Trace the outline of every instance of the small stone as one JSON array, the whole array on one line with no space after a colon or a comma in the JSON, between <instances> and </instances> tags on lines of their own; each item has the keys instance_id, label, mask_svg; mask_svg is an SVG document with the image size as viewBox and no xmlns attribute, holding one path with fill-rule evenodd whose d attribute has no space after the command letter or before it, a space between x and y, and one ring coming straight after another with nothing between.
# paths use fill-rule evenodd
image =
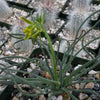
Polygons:
<instances>
[{"instance_id":1,"label":"small stone","mask_svg":"<svg viewBox=\"0 0 100 100\"><path fill-rule=\"evenodd\" d=\"M88 95L83 93L80 93L79 98L81 100L86 100L88 97Z\"/></svg>"},{"instance_id":2,"label":"small stone","mask_svg":"<svg viewBox=\"0 0 100 100\"><path fill-rule=\"evenodd\" d=\"M82 76L83 80L87 80L87 77L83 77Z\"/></svg>"},{"instance_id":3,"label":"small stone","mask_svg":"<svg viewBox=\"0 0 100 100\"><path fill-rule=\"evenodd\" d=\"M94 84L95 83L91 82L87 84L86 84L85 88L90 88L90 89L94 88Z\"/></svg>"},{"instance_id":4,"label":"small stone","mask_svg":"<svg viewBox=\"0 0 100 100\"><path fill-rule=\"evenodd\" d=\"M31 68L27 68L27 72L30 72L28 73L32 72L32 69Z\"/></svg>"},{"instance_id":5,"label":"small stone","mask_svg":"<svg viewBox=\"0 0 100 100\"><path fill-rule=\"evenodd\" d=\"M16 71L17 67L18 66L13 66L13 70L14 68Z\"/></svg>"},{"instance_id":6,"label":"small stone","mask_svg":"<svg viewBox=\"0 0 100 100\"><path fill-rule=\"evenodd\" d=\"M67 43L68 45L67 41L63 40L61 40L59 48L59 52L65 53L67 49Z\"/></svg>"},{"instance_id":7,"label":"small stone","mask_svg":"<svg viewBox=\"0 0 100 100\"><path fill-rule=\"evenodd\" d=\"M90 97L93 99L91 100L97 100L97 96L94 94L93 93Z\"/></svg>"},{"instance_id":8,"label":"small stone","mask_svg":"<svg viewBox=\"0 0 100 100\"><path fill-rule=\"evenodd\" d=\"M89 75L93 75L98 73L97 72L93 70L92 70L88 72Z\"/></svg>"},{"instance_id":9,"label":"small stone","mask_svg":"<svg viewBox=\"0 0 100 100\"><path fill-rule=\"evenodd\" d=\"M86 83L80 83L80 89L83 89L85 87Z\"/></svg>"},{"instance_id":10,"label":"small stone","mask_svg":"<svg viewBox=\"0 0 100 100\"><path fill-rule=\"evenodd\" d=\"M97 91L100 89L100 84L98 83L94 83L94 88L93 89Z\"/></svg>"},{"instance_id":11,"label":"small stone","mask_svg":"<svg viewBox=\"0 0 100 100\"><path fill-rule=\"evenodd\" d=\"M14 55L14 53L10 51L6 51L5 54L6 55Z\"/></svg>"},{"instance_id":12,"label":"small stone","mask_svg":"<svg viewBox=\"0 0 100 100\"><path fill-rule=\"evenodd\" d=\"M72 94L73 95L76 97L78 97L80 93L79 91L73 91Z\"/></svg>"},{"instance_id":13,"label":"small stone","mask_svg":"<svg viewBox=\"0 0 100 100\"><path fill-rule=\"evenodd\" d=\"M79 84L75 84L75 88L78 89L80 88L80 85Z\"/></svg>"},{"instance_id":14,"label":"small stone","mask_svg":"<svg viewBox=\"0 0 100 100\"><path fill-rule=\"evenodd\" d=\"M88 80L95 80L95 78L93 77L89 77Z\"/></svg>"},{"instance_id":15,"label":"small stone","mask_svg":"<svg viewBox=\"0 0 100 100\"><path fill-rule=\"evenodd\" d=\"M33 70L36 69L37 66L33 63L30 63L30 66Z\"/></svg>"},{"instance_id":16,"label":"small stone","mask_svg":"<svg viewBox=\"0 0 100 100\"><path fill-rule=\"evenodd\" d=\"M69 100L69 95L67 93L63 93L62 96L63 96L63 100Z\"/></svg>"},{"instance_id":17,"label":"small stone","mask_svg":"<svg viewBox=\"0 0 100 100\"><path fill-rule=\"evenodd\" d=\"M92 98L90 97L86 100L92 100Z\"/></svg>"},{"instance_id":18,"label":"small stone","mask_svg":"<svg viewBox=\"0 0 100 100\"><path fill-rule=\"evenodd\" d=\"M52 96L51 99L52 100L57 100L56 96Z\"/></svg>"},{"instance_id":19,"label":"small stone","mask_svg":"<svg viewBox=\"0 0 100 100\"><path fill-rule=\"evenodd\" d=\"M63 100L63 98L61 95L59 96L58 97L56 100Z\"/></svg>"},{"instance_id":20,"label":"small stone","mask_svg":"<svg viewBox=\"0 0 100 100\"><path fill-rule=\"evenodd\" d=\"M83 65L78 65L73 69L76 70L82 66Z\"/></svg>"},{"instance_id":21,"label":"small stone","mask_svg":"<svg viewBox=\"0 0 100 100\"><path fill-rule=\"evenodd\" d=\"M47 71L45 75L45 76L47 79L51 79L51 77Z\"/></svg>"},{"instance_id":22,"label":"small stone","mask_svg":"<svg viewBox=\"0 0 100 100\"><path fill-rule=\"evenodd\" d=\"M40 73L40 71L36 69L35 69L30 73L33 73L37 75L41 74ZM36 76L33 75L31 75L29 76L34 78Z\"/></svg>"},{"instance_id":23,"label":"small stone","mask_svg":"<svg viewBox=\"0 0 100 100\"><path fill-rule=\"evenodd\" d=\"M71 74L67 72L66 75L67 76L69 76Z\"/></svg>"},{"instance_id":24,"label":"small stone","mask_svg":"<svg viewBox=\"0 0 100 100\"><path fill-rule=\"evenodd\" d=\"M96 74L95 77L96 78L100 80L100 74Z\"/></svg>"},{"instance_id":25,"label":"small stone","mask_svg":"<svg viewBox=\"0 0 100 100\"><path fill-rule=\"evenodd\" d=\"M45 96L44 95L40 95L39 98L39 100L46 100Z\"/></svg>"},{"instance_id":26,"label":"small stone","mask_svg":"<svg viewBox=\"0 0 100 100\"><path fill-rule=\"evenodd\" d=\"M70 89L74 88L72 86L68 86L69 90Z\"/></svg>"},{"instance_id":27,"label":"small stone","mask_svg":"<svg viewBox=\"0 0 100 100\"><path fill-rule=\"evenodd\" d=\"M15 95L19 98L20 97L22 97L22 93L19 93Z\"/></svg>"},{"instance_id":28,"label":"small stone","mask_svg":"<svg viewBox=\"0 0 100 100\"><path fill-rule=\"evenodd\" d=\"M60 69L60 65L57 65L57 71L61 70Z\"/></svg>"},{"instance_id":29,"label":"small stone","mask_svg":"<svg viewBox=\"0 0 100 100\"><path fill-rule=\"evenodd\" d=\"M20 100L16 97L13 97L12 100Z\"/></svg>"}]
</instances>

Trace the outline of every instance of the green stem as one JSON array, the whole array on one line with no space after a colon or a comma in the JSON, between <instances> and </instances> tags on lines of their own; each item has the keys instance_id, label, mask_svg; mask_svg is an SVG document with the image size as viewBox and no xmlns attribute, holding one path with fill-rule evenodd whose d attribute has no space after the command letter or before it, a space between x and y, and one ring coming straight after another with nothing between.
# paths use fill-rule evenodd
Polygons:
<instances>
[{"instance_id":1,"label":"green stem","mask_svg":"<svg viewBox=\"0 0 100 100\"><path fill-rule=\"evenodd\" d=\"M52 56L53 63L54 71L54 77L56 81L58 80L57 76L57 72L56 63L55 56L52 44L51 40L48 34L43 27L43 31L49 43L50 48Z\"/></svg>"}]
</instances>

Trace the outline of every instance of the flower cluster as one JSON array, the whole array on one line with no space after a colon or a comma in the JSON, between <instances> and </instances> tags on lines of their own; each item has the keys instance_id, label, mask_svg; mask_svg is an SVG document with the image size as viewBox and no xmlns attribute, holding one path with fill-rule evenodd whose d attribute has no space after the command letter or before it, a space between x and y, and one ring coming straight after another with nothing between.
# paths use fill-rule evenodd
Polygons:
<instances>
[{"instance_id":1,"label":"flower cluster","mask_svg":"<svg viewBox=\"0 0 100 100\"><path fill-rule=\"evenodd\" d=\"M23 37L23 29L27 26L22 19L18 19L15 23L16 24L12 27L11 34L12 32L12 36L15 36L11 38L12 45L13 45L16 52L25 53L26 52L30 52L32 49L32 44L31 40L24 40ZM16 39L16 37L17 37L17 38Z\"/></svg>"}]
</instances>

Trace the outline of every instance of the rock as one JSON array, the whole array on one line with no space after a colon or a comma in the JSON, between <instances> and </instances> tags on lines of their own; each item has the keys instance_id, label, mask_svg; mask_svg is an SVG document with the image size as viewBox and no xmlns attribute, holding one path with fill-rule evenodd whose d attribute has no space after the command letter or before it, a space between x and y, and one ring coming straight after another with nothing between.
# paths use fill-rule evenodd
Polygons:
<instances>
[{"instance_id":1,"label":"rock","mask_svg":"<svg viewBox=\"0 0 100 100\"><path fill-rule=\"evenodd\" d=\"M30 63L30 66L33 70L36 69L37 66L33 63Z\"/></svg>"},{"instance_id":2,"label":"rock","mask_svg":"<svg viewBox=\"0 0 100 100\"><path fill-rule=\"evenodd\" d=\"M82 66L83 65L78 65L73 69L76 70Z\"/></svg>"},{"instance_id":3,"label":"rock","mask_svg":"<svg viewBox=\"0 0 100 100\"><path fill-rule=\"evenodd\" d=\"M52 100L57 100L56 96L52 96L51 99Z\"/></svg>"},{"instance_id":4,"label":"rock","mask_svg":"<svg viewBox=\"0 0 100 100\"><path fill-rule=\"evenodd\" d=\"M85 87L86 83L80 83L80 89L83 89Z\"/></svg>"},{"instance_id":5,"label":"rock","mask_svg":"<svg viewBox=\"0 0 100 100\"><path fill-rule=\"evenodd\" d=\"M13 97L12 100L20 100L16 97Z\"/></svg>"},{"instance_id":6,"label":"rock","mask_svg":"<svg viewBox=\"0 0 100 100\"><path fill-rule=\"evenodd\" d=\"M100 89L100 84L98 83L94 83L94 88L93 89L97 91Z\"/></svg>"},{"instance_id":7,"label":"rock","mask_svg":"<svg viewBox=\"0 0 100 100\"><path fill-rule=\"evenodd\" d=\"M28 73L32 72L32 69L31 68L27 68L27 72L30 72Z\"/></svg>"},{"instance_id":8,"label":"rock","mask_svg":"<svg viewBox=\"0 0 100 100\"><path fill-rule=\"evenodd\" d=\"M17 67L18 66L13 66L13 70L14 68L16 71Z\"/></svg>"},{"instance_id":9,"label":"rock","mask_svg":"<svg viewBox=\"0 0 100 100\"><path fill-rule=\"evenodd\" d=\"M34 69L31 73L38 75L40 74L40 71L36 69ZM37 76L31 75L29 76L35 78Z\"/></svg>"},{"instance_id":10,"label":"rock","mask_svg":"<svg viewBox=\"0 0 100 100\"><path fill-rule=\"evenodd\" d=\"M14 55L14 53L10 51L6 51L5 53L6 57L8 55L9 56L10 55Z\"/></svg>"},{"instance_id":11,"label":"rock","mask_svg":"<svg viewBox=\"0 0 100 100\"><path fill-rule=\"evenodd\" d=\"M87 80L88 77L83 77L82 76L83 80Z\"/></svg>"},{"instance_id":12,"label":"rock","mask_svg":"<svg viewBox=\"0 0 100 100\"><path fill-rule=\"evenodd\" d=\"M8 5L6 1L4 0L0 0L0 21L5 20L7 20L8 17L11 17L12 13L13 13L11 9Z\"/></svg>"},{"instance_id":13,"label":"rock","mask_svg":"<svg viewBox=\"0 0 100 100\"><path fill-rule=\"evenodd\" d=\"M70 96L66 93L65 92L61 95L63 96L63 100L69 100ZM70 87L70 89L71 89L71 88Z\"/></svg>"},{"instance_id":14,"label":"rock","mask_svg":"<svg viewBox=\"0 0 100 100\"><path fill-rule=\"evenodd\" d=\"M93 75L98 73L97 72L93 70L92 70L88 72L89 75Z\"/></svg>"},{"instance_id":15,"label":"rock","mask_svg":"<svg viewBox=\"0 0 100 100\"><path fill-rule=\"evenodd\" d=\"M85 88L90 88L90 89L94 88L94 84L95 83L91 82L87 84L86 83Z\"/></svg>"},{"instance_id":16,"label":"rock","mask_svg":"<svg viewBox=\"0 0 100 100\"><path fill-rule=\"evenodd\" d=\"M45 75L45 76L47 79L51 79L51 77L47 71Z\"/></svg>"},{"instance_id":17,"label":"rock","mask_svg":"<svg viewBox=\"0 0 100 100\"><path fill-rule=\"evenodd\" d=\"M39 100L45 100L47 99L43 96L45 95L40 95L39 98Z\"/></svg>"},{"instance_id":18,"label":"rock","mask_svg":"<svg viewBox=\"0 0 100 100\"><path fill-rule=\"evenodd\" d=\"M60 65L57 65L57 71L61 70L60 69Z\"/></svg>"},{"instance_id":19,"label":"rock","mask_svg":"<svg viewBox=\"0 0 100 100\"><path fill-rule=\"evenodd\" d=\"M63 100L63 98L61 95L59 96L58 97L56 100Z\"/></svg>"},{"instance_id":20,"label":"rock","mask_svg":"<svg viewBox=\"0 0 100 100\"><path fill-rule=\"evenodd\" d=\"M86 100L92 100L92 98L90 97Z\"/></svg>"},{"instance_id":21,"label":"rock","mask_svg":"<svg viewBox=\"0 0 100 100\"><path fill-rule=\"evenodd\" d=\"M88 97L88 95L83 93L80 93L79 98L81 100L86 100Z\"/></svg>"},{"instance_id":22,"label":"rock","mask_svg":"<svg viewBox=\"0 0 100 100\"><path fill-rule=\"evenodd\" d=\"M96 78L100 80L100 74L96 74L95 77Z\"/></svg>"},{"instance_id":23,"label":"rock","mask_svg":"<svg viewBox=\"0 0 100 100\"><path fill-rule=\"evenodd\" d=\"M80 93L81 92L75 91L73 91L72 94L73 95L76 97L78 97Z\"/></svg>"},{"instance_id":24,"label":"rock","mask_svg":"<svg viewBox=\"0 0 100 100\"><path fill-rule=\"evenodd\" d=\"M90 92L85 93L90 97L90 95L93 93ZM93 89L88 88L85 90L89 91L93 91Z\"/></svg>"},{"instance_id":25,"label":"rock","mask_svg":"<svg viewBox=\"0 0 100 100\"><path fill-rule=\"evenodd\" d=\"M59 48L59 52L64 53L66 52L68 44L66 40L61 40Z\"/></svg>"},{"instance_id":26,"label":"rock","mask_svg":"<svg viewBox=\"0 0 100 100\"><path fill-rule=\"evenodd\" d=\"M75 88L78 89L80 88L80 85L79 84L75 84Z\"/></svg>"},{"instance_id":27,"label":"rock","mask_svg":"<svg viewBox=\"0 0 100 100\"><path fill-rule=\"evenodd\" d=\"M67 76L69 76L71 74L67 72L66 75Z\"/></svg>"},{"instance_id":28,"label":"rock","mask_svg":"<svg viewBox=\"0 0 100 100\"><path fill-rule=\"evenodd\" d=\"M89 77L88 80L95 80L95 78L93 77Z\"/></svg>"},{"instance_id":29,"label":"rock","mask_svg":"<svg viewBox=\"0 0 100 100\"><path fill-rule=\"evenodd\" d=\"M31 100L31 98L28 98L28 100Z\"/></svg>"},{"instance_id":30,"label":"rock","mask_svg":"<svg viewBox=\"0 0 100 100\"><path fill-rule=\"evenodd\" d=\"M91 96L89 96L93 99L91 100L98 100L96 95L95 94L91 94Z\"/></svg>"},{"instance_id":31,"label":"rock","mask_svg":"<svg viewBox=\"0 0 100 100\"><path fill-rule=\"evenodd\" d=\"M30 100L38 100L38 97L32 97L34 98Z\"/></svg>"},{"instance_id":32,"label":"rock","mask_svg":"<svg viewBox=\"0 0 100 100\"><path fill-rule=\"evenodd\" d=\"M19 97L17 98L22 97L22 93L18 92L16 95L16 97Z\"/></svg>"}]
</instances>

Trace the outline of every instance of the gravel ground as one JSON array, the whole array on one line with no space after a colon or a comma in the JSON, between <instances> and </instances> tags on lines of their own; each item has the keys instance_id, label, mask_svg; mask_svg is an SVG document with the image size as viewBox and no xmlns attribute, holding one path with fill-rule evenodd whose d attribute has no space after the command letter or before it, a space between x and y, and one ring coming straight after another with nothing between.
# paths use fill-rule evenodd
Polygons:
<instances>
[{"instance_id":1,"label":"gravel ground","mask_svg":"<svg viewBox=\"0 0 100 100\"><path fill-rule=\"evenodd\" d=\"M12 46L12 41L10 38L7 44L3 47L3 51L1 55L0 56L1 57L12 55L18 55L27 57L29 56L29 52L31 52L32 49L31 50L25 53L23 51L19 52L21 51L16 51ZM22 10L19 10L15 8L10 8L12 9L14 13L10 18L5 21L5 22L10 24L14 26L15 26L18 21L19 21L20 17L20 16L24 16L24 17L28 15L28 13ZM82 85L84 88L88 88L88 87L95 90L95 91L99 91L100 93L100 84L98 83L89 83L87 84L76 84L78 85L72 87L75 87L77 89L82 88ZM13 31L11 30L6 29L8 28L3 27L4 28L0 28L0 44L1 46L6 39L10 36L7 35ZM72 40L71 34L69 34L69 30L67 29L67 25L65 25L65 28L59 33L59 37L66 39L71 42L70 40ZM64 22L63 20L57 19L56 19L56 21L55 25L47 30L48 33L55 33L60 26L61 28L61 26ZM98 99L94 99L92 98L97 98L92 94L89 95L85 94L79 93L73 93L78 95L76 96L80 99L78 100L100 100ZM85 42L87 42L94 38L95 37L96 37L100 36L100 31L98 30L94 30L94 29L90 31L89 35L86 36ZM100 79L100 72L98 71L93 71L90 73L88 73L87 77L82 77L82 79L91 78L91 77L95 79ZM55 9L56 7L58 11L56 12L59 12L63 6L66 0L57 0L55 4ZM100 5L96 6L98 5L91 5L90 12L89 12L90 14L95 11L99 9L100 9ZM100 40L96 41L95 41L89 45L89 47L94 49L97 48ZM87 59L92 59L83 51L78 54L78 57L81 57ZM13 96L12 100L23 100L20 98L26 98L24 97L18 92L17 96ZM67 48L66 45L67 43L63 41L61 45L61 46L62 50L61 48L60 52L65 52ZM8 0L10 1L19 2L17 3L27 4L29 0ZM76 47L75 50L76 53L81 47L81 40ZM62 95L61 95L57 97L56 98L54 95L53 100L62 100ZM33 2L28 6L31 7L36 7L37 3L38 2ZM59 43L57 40L54 44L54 49L57 50L57 46ZM0 85L0 93L6 86L4 85ZM43 94L42 96L39 97L39 100L46 100L46 99ZM95 20L96 20L98 16L98 14L97 14L90 19ZM14 59L14 61L19 62L21 62L20 59ZM68 8L65 8L67 9L63 12L65 13L69 13L68 10ZM30 66L30 68L26 70L29 71L33 71L34 69L33 70ZM33 47L33 49L37 48L37 46L34 46L34 47L31 45L30 49L31 48ZM26 100L35 100L30 98L29 98ZM12 67L15 69L17 69L17 67L15 66ZM87 27L86 30L87 30L91 27ZM37 13L34 13L34 17L36 14ZM68 97L69 99L66 100L70 100L70 98ZM62 48L63 45L64 48ZM3 63L5 63L4 61ZM28 88L30 88L29 86ZM55 98L57 99L54 99Z\"/></svg>"}]
</instances>

